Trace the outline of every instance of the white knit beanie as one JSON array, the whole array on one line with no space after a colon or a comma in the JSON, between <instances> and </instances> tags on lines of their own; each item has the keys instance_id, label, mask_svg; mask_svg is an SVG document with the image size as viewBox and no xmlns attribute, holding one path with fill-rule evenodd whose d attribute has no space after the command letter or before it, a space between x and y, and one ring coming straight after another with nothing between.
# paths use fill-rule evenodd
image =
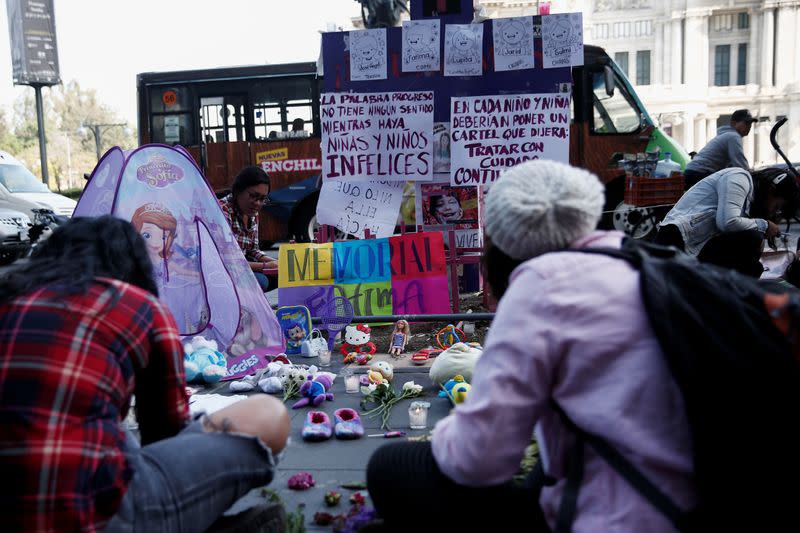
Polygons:
<instances>
[{"instance_id":1,"label":"white knit beanie","mask_svg":"<svg viewBox=\"0 0 800 533\"><path fill-rule=\"evenodd\" d=\"M504 172L488 192L485 203L485 228L487 235L500 250L514 259L525 260L552 251L565 248L594 230L601 216L604 203L604 187L595 175L585 170L554 161L536 160L522 163Z\"/></svg>"}]
</instances>

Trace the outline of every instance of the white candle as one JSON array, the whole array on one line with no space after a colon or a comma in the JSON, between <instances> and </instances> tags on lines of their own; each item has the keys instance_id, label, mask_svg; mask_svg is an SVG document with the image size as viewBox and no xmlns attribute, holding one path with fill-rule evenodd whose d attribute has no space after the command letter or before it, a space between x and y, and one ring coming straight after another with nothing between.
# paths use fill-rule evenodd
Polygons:
<instances>
[{"instance_id":1,"label":"white candle","mask_svg":"<svg viewBox=\"0 0 800 533\"><path fill-rule=\"evenodd\" d=\"M319 367L326 367L330 365L331 357L331 350L320 350L319 353Z\"/></svg>"},{"instance_id":2,"label":"white candle","mask_svg":"<svg viewBox=\"0 0 800 533\"><path fill-rule=\"evenodd\" d=\"M351 372L346 374L345 375L345 385L347 393L359 393L359 376Z\"/></svg>"},{"instance_id":3,"label":"white candle","mask_svg":"<svg viewBox=\"0 0 800 533\"><path fill-rule=\"evenodd\" d=\"M422 402L413 402L409 408L409 425L411 429L425 429L427 426L427 413L429 404Z\"/></svg>"}]
</instances>

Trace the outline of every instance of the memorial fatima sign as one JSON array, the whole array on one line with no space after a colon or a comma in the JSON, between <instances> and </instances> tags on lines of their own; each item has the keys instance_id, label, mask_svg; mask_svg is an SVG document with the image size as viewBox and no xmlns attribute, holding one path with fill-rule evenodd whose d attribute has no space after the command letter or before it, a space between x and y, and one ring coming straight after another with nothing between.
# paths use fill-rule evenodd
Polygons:
<instances>
[{"instance_id":1,"label":"memorial fatima sign","mask_svg":"<svg viewBox=\"0 0 800 533\"><path fill-rule=\"evenodd\" d=\"M7 0L7 4L14 84L19 85L56 85L61 83L59 68L53 4L53 0Z\"/></svg>"}]
</instances>

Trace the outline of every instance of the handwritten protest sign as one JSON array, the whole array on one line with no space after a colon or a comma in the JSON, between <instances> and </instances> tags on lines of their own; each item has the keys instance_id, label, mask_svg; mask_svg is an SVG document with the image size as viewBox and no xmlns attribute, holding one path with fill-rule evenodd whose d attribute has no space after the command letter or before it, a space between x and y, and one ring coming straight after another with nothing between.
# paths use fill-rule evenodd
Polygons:
<instances>
[{"instance_id":1,"label":"handwritten protest sign","mask_svg":"<svg viewBox=\"0 0 800 533\"><path fill-rule=\"evenodd\" d=\"M440 20L418 20L404 21L402 27L402 72L438 71L440 67Z\"/></svg>"},{"instance_id":2,"label":"handwritten protest sign","mask_svg":"<svg viewBox=\"0 0 800 533\"><path fill-rule=\"evenodd\" d=\"M377 237L387 237L393 234L403 196L404 181L392 181L348 182L329 180L324 180L317 205L317 221L321 224L326 224L334 226L343 232L360 238L364 236L364 229L369 229L371 233Z\"/></svg>"},{"instance_id":3,"label":"handwritten protest sign","mask_svg":"<svg viewBox=\"0 0 800 533\"><path fill-rule=\"evenodd\" d=\"M282 266L279 277L279 305L304 305L317 317L327 301L334 296L344 296L351 301L356 315L366 316L383 314L446 313L451 311L442 234L434 232L422 232L388 238L338 242L325 245L307 244L281 245L280 260L295 260L294 266ZM321 284L324 275L316 272L327 273L329 268L332 278L324 281L327 285ZM332 253L329 257L323 249L324 245Z\"/></svg>"},{"instance_id":4,"label":"handwritten protest sign","mask_svg":"<svg viewBox=\"0 0 800 533\"><path fill-rule=\"evenodd\" d=\"M534 68L534 47L533 18L529 16L492 20L494 51L494 63L496 71L520 70Z\"/></svg>"},{"instance_id":5,"label":"handwritten protest sign","mask_svg":"<svg viewBox=\"0 0 800 533\"><path fill-rule=\"evenodd\" d=\"M504 169L528 160L549 159L568 163L569 157L570 94L529 94L519 95L456 97L451 99L451 186L489 185L496 180Z\"/></svg>"},{"instance_id":6,"label":"handwritten protest sign","mask_svg":"<svg viewBox=\"0 0 800 533\"><path fill-rule=\"evenodd\" d=\"M582 16L581 12L542 16L541 26L543 49L543 67L547 68L570 67L568 66L584 65L583 34Z\"/></svg>"},{"instance_id":7,"label":"handwritten protest sign","mask_svg":"<svg viewBox=\"0 0 800 533\"><path fill-rule=\"evenodd\" d=\"M386 28L366 30L355 31L349 32L350 56L350 79L356 81L387 79L387 61Z\"/></svg>"},{"instance_id":8,"label":"handwritten protest sign","mask_svg":"<svg viewBox=\"0 0 800 533\"><path fill-rule=\"evenodd\" d=\"M323 175L328 179L353 180L431 181L432 177L432 137L434 100L433 91L369 93L326 93L321 96Z\"/></svg>"},{"instance_id":9,"label":"handwritten protest sign","mask_svg":"<svg viewBox=\"0 0 800 533\"><path fill-rule=\"evenodd\" d=\"M477 24L448 24L445 28L444 63L444 76L473 76L482 74L483 44L483 25Z\"/></svg>"}]
</instances>

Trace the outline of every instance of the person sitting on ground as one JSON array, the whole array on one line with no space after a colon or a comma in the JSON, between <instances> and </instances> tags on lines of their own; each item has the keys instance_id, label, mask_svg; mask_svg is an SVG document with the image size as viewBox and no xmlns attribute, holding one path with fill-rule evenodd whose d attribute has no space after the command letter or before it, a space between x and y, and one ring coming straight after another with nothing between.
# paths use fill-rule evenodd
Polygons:
<instances>
[{"instance_id":1,"label":"person sitting on ground","mask_svg":"<svg viewBox=\"0 0 800 533\"><path fill-rule=\"evenodd\" d=\"M278 261L271 258L259 248L259 213L263 205L267 201L270 190L270 179L264 170L256 166L249 166L242 169L234 180L231 192L219 201L223 212L243 253L255 275L262 290L266 292L277 288L277 276L264 271L277 269Z\"/></svg>"},{"instance_id":2,"label":"person sitting on ground","mask_svg":"<svg viewBox=\"0 0 800 533\"><path fill-rule=\"evenodd\" d=\"M58 228L32 255L30 261L0 278L0 420L2 448L0 455L0 504L4 531L168 532L203 531L249 490L269 483L274 475L275 455L285 448L289 430L289 416L281 402L265 395L254 396L190 424L181 341L173 319L159 299L145 242L129 222L110 216L95 218L74 218ZM141 443L123 425L134 393Z\"/></svg>"},{"instance_id":3,"label":"person sitting on ground","mask_svg":"<svg viewBox=\"0 0 800 533\"><path fill-rule=\"evenodd\" d=\"M793 212L797 204L798 187L793 177L785 170L770 168L752 172L737 168L728 168L715 173L705 178L685 193L660 224L656 242L663 245L674 246L697 258L701 261L732 269L758 279L764 271L760 260L765 238L772 238L780 233L776 221L782 208Z\"/></svg>"},{"instance_id":4,"label":"person sitting on ground","mask_svg":"<svg viewBox=\"0 0 800 533\"><path fill-rule=\"evenodd\" d=\"M752 123L759 121L746 109L735 110L731 116L730 125L718 128L717 135L696 154L687 165L684 172L685 186L687 190L702 179L724 168L733 167L748 169L748 162L744 154L742 138L750 134Z\"/></svg>"},{"instance_id":5,"label":"person sitting on ground","mask_svg":"<svg viewBox=\"0 0 800 533\"><path fill-rule=\"evenodd\" d=\"M621 247L623 233L595 231L604 205L604 189L596 175L558 162L528 161L505 171L486 197L484 275L499 304L466 400L434 427L431 443L412 442L383 445L370 459L366 476L370 494L377 511L391 527L408 525L419 513L408 513L408 495L413 495L415 504L431 504L423 513L444 526L471 509L490 514L495 530L549 531L556 525L565 494L566 474L574 438L552 402L556 403L577 426L608 441L685 510L694 507L690 434L682 399L648 319L641 297L639 273L626 262L604 255L573 252L569 249ZM572 532L674 532L673 525L593 450L585 449L583 472ZM535 429L543 473L556 482L544 488L511 484Z\"/></svg>"}]
</instances>

